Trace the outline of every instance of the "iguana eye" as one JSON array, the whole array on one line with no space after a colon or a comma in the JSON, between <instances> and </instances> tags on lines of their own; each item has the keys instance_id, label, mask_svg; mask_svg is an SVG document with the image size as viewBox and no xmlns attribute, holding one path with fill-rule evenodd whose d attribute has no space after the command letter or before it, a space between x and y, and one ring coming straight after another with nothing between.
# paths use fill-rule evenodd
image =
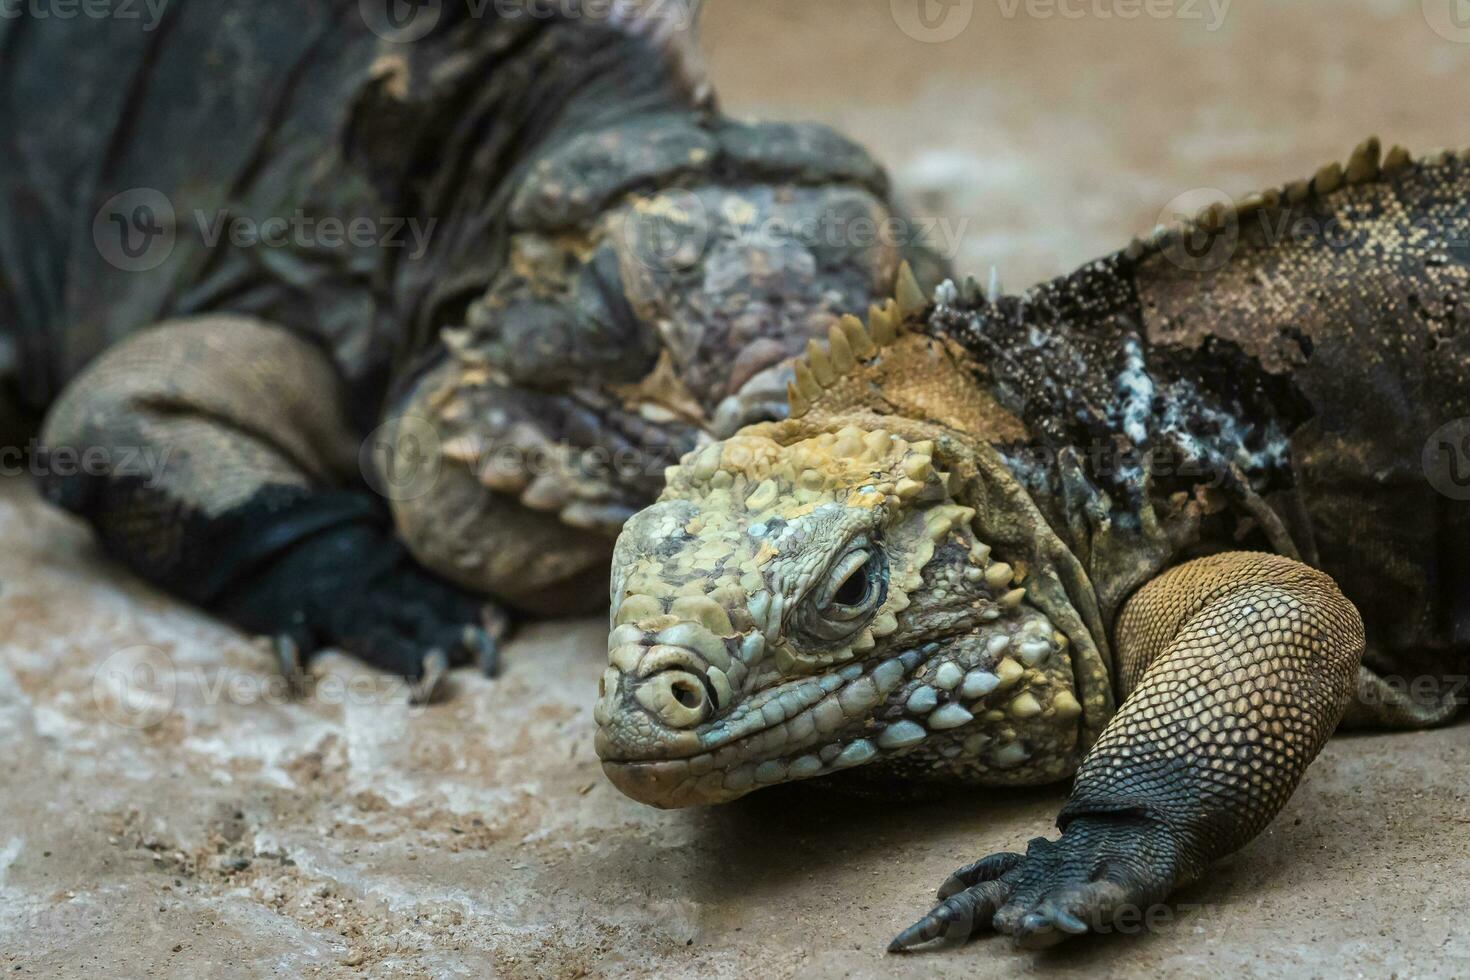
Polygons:
<instances>
[{"instance_id":1,"label":"iguana eye","mask_svg":"<svg viewBox=\"0 0 1470 980\"><path fill-rule=\"evenodd\" d=\"M866 551L854 551L845 556L831 572L828 581L837 583L824 607L834 612L860 611L866 607L868 598L875 592L877 586L873 574L874 556Z\"/></svg>"},{"instance_id":2,"label":"iguana eye","mask_svg":"<svg viewBox=\"0 0 1470 980\"><path fill-rule=\"evenodd\" d=\"M790 623L793 637L799 644L817 649L845 644L871 620L885 599L887 590L887 559L883 551L865 537L850 543L832 563L793 613Z\"/></svg>"}]
</instances>

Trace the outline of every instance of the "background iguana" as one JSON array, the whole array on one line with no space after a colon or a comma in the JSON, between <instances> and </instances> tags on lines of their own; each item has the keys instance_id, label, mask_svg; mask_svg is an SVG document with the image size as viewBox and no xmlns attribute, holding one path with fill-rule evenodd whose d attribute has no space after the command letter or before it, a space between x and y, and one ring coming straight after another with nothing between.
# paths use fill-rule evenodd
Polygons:
<instances>
[{"instance_id":1,"label":"background iguana","mask_svg":"<svg viewBox=\"0 0 1470 980\"><path fill-rule=\"evenodd\" d=\"M493 635L480 625L485 595L528 612L570 612L600 605L614 531L661 486L661 470L707 429L728 429L784 409L785 362L843 311L885 290L902 251L890 236L847 234L852 221L891 228L886 176L859 147L820 126L740 123L716 111L690 40L691 3L623 3L522 10L481 3L384 5L401 23L356 2L191 0L162 6L157 23L25 16L0 20L0 329L9 417L45 418L42 486L49 498L90 520L107 549L150 580L254 631L287 637L286 659L332 645L410 678L473 651L493 661Z\"/></svg>"},{"instance_id":2,"label":"background iguana","mask_svg":"<svg viewBox=\"0 0 1470 980\"><path fill-rule=\"evenodd\" d=\"M615 550L609 659L596 712L603 769L627 795L662 807L725 801L764 785L819 776L1012 785L1077 779L1058 821L1062 837L966 865L942 885L939 906L892 942L893 951L994 928L1036 946L1109 925L1120 912L1154 904L1256 835L1276 814L1339 721L1409 728L1445 722L1458 711L1470 644L1470 511L1439 444L1470 412L1470 154L1413 159L1371 140L1312 178L1223 207L1021 295L995 299L945 283L930 300L901 272L894 300L843 323L796 368L791 420L754 426L682 459L658 503L629 521Z\"/></svg>"}]
</instances>

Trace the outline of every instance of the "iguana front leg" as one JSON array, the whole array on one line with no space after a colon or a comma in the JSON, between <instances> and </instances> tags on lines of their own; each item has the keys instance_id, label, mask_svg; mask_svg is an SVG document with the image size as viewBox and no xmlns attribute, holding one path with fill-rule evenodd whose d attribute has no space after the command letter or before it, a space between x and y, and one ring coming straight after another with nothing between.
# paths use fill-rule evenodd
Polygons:
<instances>
[{"instance_id":1,"label":"iguana front leg","mask_svg":"<svg viewBox=\"0 0 1470 980\"><path fill-rule=\"evenodd\" d=\"M1154 579L1130 600L1118 622L1119 684L1128 698L1085 760L1059 820L1060 840L1033 839L1025 854L997 854L961 869L940 887L940 905L893 941L890 951L906 950L938 937L958 942L989 929L1012 934L1024 946L1047 946L1070 935L1107 929L1124 910L1146 909L1202 874L1212 862L1246 844L1273 819L1340 720L1352 699L1365 638L1359 615L1328 576L1286 558L1256 553L1228 553L1187 563Z\"/></svg>"},{"instance_id":2,"label":"iguana front leg","mask_svg":"<svg viewBox=\"0 0 1470 980\"><path fill-rule=\"evenodd\" d=\"M286 638L302 655L338 646L370 664L417 681L416 696L426 697L449 660L493 657L493 639L482 626L482 601L420 568L395 536L387 507L364 483L358 462L361 439L347 418L342 383L324 352L279 327L245 317L213 316L159 325L107 352L72 382L47 418L42 438L50 458L41 484L47 497L92 522L105 548L143 577L251 631Z\"/></svg>"}]
</instances>

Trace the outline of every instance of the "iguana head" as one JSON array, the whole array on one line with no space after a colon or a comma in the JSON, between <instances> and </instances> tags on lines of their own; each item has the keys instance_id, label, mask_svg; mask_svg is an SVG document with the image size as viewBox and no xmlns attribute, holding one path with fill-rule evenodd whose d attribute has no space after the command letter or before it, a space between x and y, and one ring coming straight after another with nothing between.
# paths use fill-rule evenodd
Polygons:
<instances>
[{"instance_id":1,"label":"iguana head","mask_svg":"<svg viewBox=\"0 0 1470 980\"><path fill-rule=\"evenodd\" d=\"M410 423L389 433L395 446L423 430L395 459L424 458L410 473L430 475L393 499L400 534L421 563L457 583L533 611L564 610L597 595L585 583L602 577L613 537L626 517L652 500L662 486L662 469L706 434L726 436L745 424L784 416L791 359L842 315L885 291L909 241L885 232L895 220L882 170L864 150L832 131L816 125L701 120L686 112L636 117L572 137L530 167L508 209L505 263L464 311L463 325L443 331L443 358L418 377L392 411ZM508 550L498 544L511 523L521 532Z\"/></svg>"},{"instance_id":2,"label":"iguana head","mask_svg":"<svg viewBox=\"0 0 1470 980\"><path fill-rule=\"evenodd\" d=\"M888 176L864 148L825 126L795 122L748 122L721 113L698 64L693 1L550 5L538 15L472 17L448 3L431 33L413 44L385 44L352 108L348 154L388 201L407 199L434 217L415 261L391 262L395 335L408 358L393 371L394 392L363 468L370 483L390 499L398 535L419 563L452 582L528 611L561 613L597 603L613 539L625 518L658 494L664 467L699 440L784 414L788 362L841 315L886 290L902 256L942 266L930 252L932 224L908 222L893 204Z\"/></svg>"},{"instance_id":3,"label":"iguana head","mask_svg":"<svg viewBox=\"0 0 1470 980\"><path fill-rule=\"evenodd\" d=\"M895 323L926 305L910 282L865 325L849 317L796 368L792 420L749 427L729 439L690 453L669 470L661 499L626 524L614 554L609 660L597 707L597 747L608 775L626 794L659 806L726 801L761 786L866 766L934 776L986 777L1003 782L1060 776L1077 742L1082 706L1073 692L1069 633L1085 634L1069 611L1053 570L1039 556L1040 520L982 489L988 477L982 451L945 421L944 390L966 385L945 348L927 337L895 338ZM924 379L902 391L901 375Z\"/></svg>"}]
</instances>

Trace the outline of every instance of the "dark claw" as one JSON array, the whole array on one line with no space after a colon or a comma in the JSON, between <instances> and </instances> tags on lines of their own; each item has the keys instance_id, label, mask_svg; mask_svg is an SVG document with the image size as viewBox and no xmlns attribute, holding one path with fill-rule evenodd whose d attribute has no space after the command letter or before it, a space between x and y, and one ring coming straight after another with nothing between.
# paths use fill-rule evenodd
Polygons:
<instances>
[{"instance_id":1,"label":"dark claw","mask_svg":"<svg viewBox=\"0 0 1470 980\"><path fill-rule=\"evenodd\" d=\"M422 674L418 680L410 683L409 694L409 704L417 706L432 703L438 694L449 671L450 663L448 655L441 649L436 648L430 651L424 656Z\"/></svg>"},{"instance_id":2,"label":"dark claw","mask_svg":"<svg viewBox=\"0 0 1470 980\"><path fill-rule=\"evenodd\" d=\"M985 881L998 879L1024 861L1024 855L1013 852L1001 852L989 856L957 870L941 885L938 894L938 899L943 900Z\"/></svg>"},{"instance_id":3,"label":"dark claw","mask_svg":"<svg viewBox=\"0 0 1470 980\"><path fill-rule=\"evenodd\" d=\"M309 692L309 675L302 657L299 644L287 634L279 634L273 638L272 644L280 674L287 682L291 695L297 699L306 698Z\"/></svg>"},{"instance_id":4,"label":"dark claw","mask_svg":"<svg viewBox=\"0 0 1470 980\"><path fill-rule=\"evenodd\" d=\"M1072 913L1065 910L1056 910L1052 915L1052 920L1060 930L1070 935L1082 935L1088 931L1088 926L1084 921Z\"/></svg>"},{"instance_id":5,"label":"dark claw","mask_svg":"<svg viewBox=\"0 0 1470 980\"><path fill-rule=\"evenodd\" d=\"M500 656L501 644L510 634L512 627L510 616L504 610L492 605L482 606L481 615L482 628L473 644L466 644L474 655L476 663L484 676L492 678L499 676L503 666Z\"/></svg>"},{"instance_id":6,"label":"dark claw","mask_svg":"<svg viewBox=\"0 0 1470 980\"><path fill-rule=\"evenodd\" d=\"M903 953L938 938L945 929L947 923L943 916L947 910L944 906L940 906L913 925L902 932L890 942L887 951L891 953Z\"/></svg>"},{"instance_id":7,"label":"dark claw","mask_svg":"<svg viewBox=\"0 0 1470 980\"><path fill-rule=\"evenodd\" d=\"M996 909L1009 893L1008 887L995 879L981 882L945 899L926 916L903 932L889 944L888 952L906 952L933 940L942 938L941 948L962 944L979 932L989 929Z\"/></svg>"},{"instance_id":8,"label":"dark claw","mask_svg":"<svg viewBox=\"0 0 1470 980\"><path fill-rule=\"evenodd\" d=\"M908 950L942 936L949 944L988 930L1010 934L1021 949L1044 949L1086 932L1106 931L1125 909L1142 909L1165 900L1179 879L1178 842L1167 825L1146 815L1129 813L1079 816L1069 822L1060 840L1033 839L1024 855L1000 852L957 870L940 888L941 903L915 925L897 937L889 947L892 952Z\"/></svg>"},{"instance_id":9,"label":"dark claw","mask_svg":"<svg viewBox=\"0 0 1470 980\"><path fill-rule=\"evenodd\" d=\"M1059 930L1058 925L1045 915L1037 912L1030 912L1022 918L1014 933L1014 941L1019 948L1030 950L1040 950L1056 945L1068 937L1069 933Z\"/></svg>"},{"instance_id":10,"label":"dark claw","mask_svg":"<svg viewBox=\"0 0 1470 980\"><path fill-rule=\"evenodd\" d=\"M473 626L466 626L463 633L462 644L471 654L475 665L482 675L488 678L498 677L502 667L500 659L500 642L483 629Z\"/></svg>"}]
</instances>

